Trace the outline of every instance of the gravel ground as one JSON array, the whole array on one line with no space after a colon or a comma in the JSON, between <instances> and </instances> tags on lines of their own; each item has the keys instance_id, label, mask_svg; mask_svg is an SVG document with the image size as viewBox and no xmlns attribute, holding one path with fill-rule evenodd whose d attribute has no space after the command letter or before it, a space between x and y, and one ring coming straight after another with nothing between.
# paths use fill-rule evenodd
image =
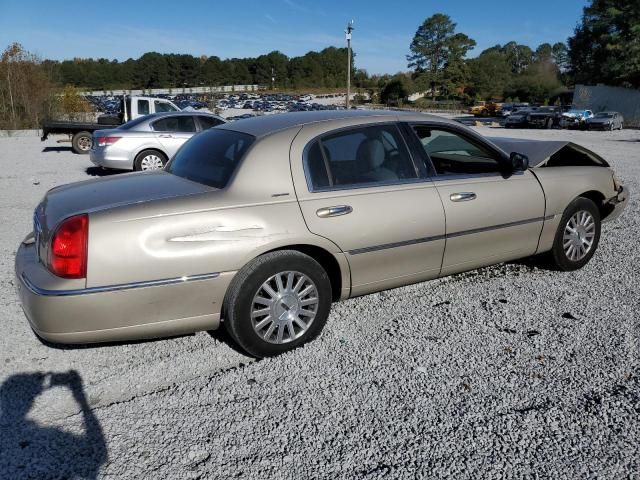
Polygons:
<instances>
[{"instance_id":1,"label":"gravel ground","mask_svg":"<svg viewBox=\"0 0 640 480\"><path fill-rule=\"evenodd\" d=\"M335 304L323 335L312 344L279 357L255 362L235 350L223 333L205 333L156 341L81 348L56 348L42 344L29 329L14 291L13 260L18 243L31 229L31 211L48 188L96 174L86 159L50 140L43 144L35 137L0 138L0 318L4 330L0 342L0 478L404 478L640 478L640 319L639 268L640 205L635 195L621 220L604 226L598 253L583 270L571 273L550 272L522 262L501 265ZM635 193L640 192L640 131L605 133L506 130L479 127L486 135L571 140L599 152L612 163L622 181Z\"/></svg>"}]
</instances>

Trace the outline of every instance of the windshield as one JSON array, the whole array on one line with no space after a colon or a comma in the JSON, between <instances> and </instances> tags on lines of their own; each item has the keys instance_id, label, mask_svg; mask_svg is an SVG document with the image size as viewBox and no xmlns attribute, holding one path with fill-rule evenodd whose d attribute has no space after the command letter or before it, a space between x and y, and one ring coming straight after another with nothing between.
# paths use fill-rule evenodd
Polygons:
<instances>
[{"instance_id":1,"label":"windshield","mask_svg":"<svg viewBox=\"0 0 640 480\"><path fill-rule=\"evenodd\" d=\"M133 128L144 122L149 119L152 115L146 115L137 118L117 127L119 129L124 130L128 130Z\"/></svg>"},{"instance_id":2,"label":"windshield","mask_svg":"<svg viewBox=\"0 0 640 480\"><path fill-rule=\"evenodd\" d=\"M203 184L220 189L226 186L237 166L255 139L253 136L239 132L212 128L194 136L181 147L165 169L170 173Z\"/></svg>"},{"instance_id":3,"label":"windshield","mask_svg":"<svg viewBox=\"0 0 640 480\"><path fill-rule=\"evenodd\" d=\"M613 114L605 112L601 112L603 113L598 113L594 116L597 118L612 118L613 116Z\"/></svg>"}]
</instances>

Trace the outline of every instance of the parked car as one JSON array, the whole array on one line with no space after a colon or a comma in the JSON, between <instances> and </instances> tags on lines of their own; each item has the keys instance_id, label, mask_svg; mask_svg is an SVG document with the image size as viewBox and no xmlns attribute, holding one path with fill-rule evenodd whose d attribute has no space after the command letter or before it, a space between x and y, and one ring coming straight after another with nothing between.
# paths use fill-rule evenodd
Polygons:
<instances>
[{"instance_id":1,"label":"parked car","mask_svg":"<svg viewBox=\"0 0 640 480\"><path fill-rule=\"evenodd\" d=\"M332 302L546 252L560 270L581 269L597 251L602 222L618 217L627 203L627 193L601 156L569 142L538 142L485 138L460 123L435 116L406 112L349 110L293 113L258 117L209 129L189 139L163 170L103 178L53 188L34 211L34 231L23 240L16 255L15 269L22 306L35 333L49 341L63 343L98 342L156 337L218 328L221 321L238 345L254 357L276 355L317 337L327 321Z\"/></svg>"},{"instance_id":2,"label":"parked car","mask_svg":"<svg viewBox=\"0 0 640 480\"><path fill-rule=\"evenodd\" d=\"M622 114L615 112L598 112L592 118L588 119L586 123L589 130L608 130L610 131L623 129L624 121Z\"/></svg>"},{"instance_id":3,"label":"parked car","mask_svg":"<svg viewBox=\"0 0 640 480\"><path fill-rule=\"evenodd\" d=\"M183 144L196 133L226 122L223 118L212 114L196 112L181 112L150 115L133 120L115 129L101 130L94 132L90 156L91 162L97 166L113 169L132 170L146 170L161 169Z\"/></svg>"},{"instance_id":4,"label":"parked car","mask_svg":"<svg viewBox=\"0 0 640 480\"><path fill-rule=\"evenodd\" d=\"M529 103L504 103L500 111L500 116L507 117L514 113L520 109L527 108L529 107Z\"/></svg>"},{"instance_id":5,"label":"parked car","mask_svg":"<svg viewBox=\"0 0 640 480\"><path fill-rule=\"evenodd\" d=\"M538 109L534 107L525 107L513 109L510 115L506 119L504 124L505 128L524 128L528 126L528 115Z\"/></svg>"},{"instance_id":6,"label":"parked car","mask_svg":"<svg viewBox=\"0 0 640 480\"><path fill-rule=\"evenodd\" d=\"M561 115L560 126L564 128L586 128L587 121L594 116L593 112L590 110L570 109Z\"/></svg>"},{"instance_id":7,"label":"parked car","mask_svg":"<svg viewBox=\"0 0 640 480\"><path fill-rule=\"evenodd\" d=\"M502 104L494 102L488 101L481 101L472 106L468 109L468 113L473 115L477 117L486 117L500 115L501 113Z\"/></svg>"},{"instance_id":8,"label":"parked car","mask_svg":"<svg viewBox=\"0 0 640 480\"><path fill-rule=\"evenodd\" d=\"M535 128L543 128L550 129L555 126L559 126L563 112L567 111L569 107L549 106L542 106L531 112L527 116L527 126Z\"/></svg>"},{"instance_id":9,"label":"parked car","mask_svg":"<svg viewBox=\"0 0 640 480\"><path fill-rule=\"evenodd\" d=\"M142 116L159 112L176 112L180 110L176 105L167 100L150 97L137 97L121 97L120 101L121 107L118 114L107 114L99 116L96 122L81 122L45 119L42 123L42 132L41 141L47 140L49 134L65 134L69 135L74 152L80 154L88 154L92 145L92 135L95 131L120 125Z\"/></svg>"}]
</instances>

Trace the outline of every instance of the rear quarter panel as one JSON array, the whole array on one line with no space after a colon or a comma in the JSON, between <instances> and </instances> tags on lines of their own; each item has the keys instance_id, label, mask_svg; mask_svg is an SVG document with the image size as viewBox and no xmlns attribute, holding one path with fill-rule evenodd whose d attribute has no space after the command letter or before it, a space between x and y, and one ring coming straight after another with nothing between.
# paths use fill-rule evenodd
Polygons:
<instances>
[{"instance_id":1,"label":"rear quarter panel","mask_svg":"<svg viewBox=\"0 0 640 480\"><path fill-rule=\"evenodd\" d=\"M90 217L89 252L87 287L153 280L217 272L235 272L256 256L271 250L292 245L304 244L319 246L335 256L343 272L343 285L348 285L348 266L337 246L325 239L309 232L303 220L293 187L289 163L289 148L295 131L273 135L257 142L248 153L226 189L188 196L137 204L94 213Z\"/></svg>"},{"instance_id":2,"label":"rear quarter panel","mask_svg":"<svg viewBox=\"0 0 640 480\"><path fill-rule=\"evenodd\" d=\"M538 249L538 253L550 250L553 244L554 237L562 216L568 205L576 198L587 192L599 192L605 200L617 195L614 188L611 168L594 166L571 167L545 167L532 170L540 181L545 194L546 210L544 214L548 217L553 215L552 219L546 221L541 236Z\"/></svg>"}]
</instances>

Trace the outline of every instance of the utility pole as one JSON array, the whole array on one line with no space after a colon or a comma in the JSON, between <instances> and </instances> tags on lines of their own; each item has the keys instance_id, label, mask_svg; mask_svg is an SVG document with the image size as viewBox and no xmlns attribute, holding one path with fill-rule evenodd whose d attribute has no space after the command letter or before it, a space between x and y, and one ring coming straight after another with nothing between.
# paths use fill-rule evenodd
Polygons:
<instances>
[{"instance_id":1,"label":"utility pole","mask_svg":"<svg viewBox=\"0 0 640 480\"><path fill-rule=\"evenodd\" d=\"M274 67L272 67L271 70L271 89L274 90L275 88L275 74Z\"/></svg>"},{"instance_id":2,"label":"utility pole","mask_svg":"<svg viewBox=\"0 0 640 480\"><path fill-rule=\"evenodd\" d=\"M351 20L347 25L345 32L346 36L348 55L347 83L346 109L350 109L350 99L351 67L351 46L352 32L354 29L354 20Z\"/></svg>"}]
</instances>

